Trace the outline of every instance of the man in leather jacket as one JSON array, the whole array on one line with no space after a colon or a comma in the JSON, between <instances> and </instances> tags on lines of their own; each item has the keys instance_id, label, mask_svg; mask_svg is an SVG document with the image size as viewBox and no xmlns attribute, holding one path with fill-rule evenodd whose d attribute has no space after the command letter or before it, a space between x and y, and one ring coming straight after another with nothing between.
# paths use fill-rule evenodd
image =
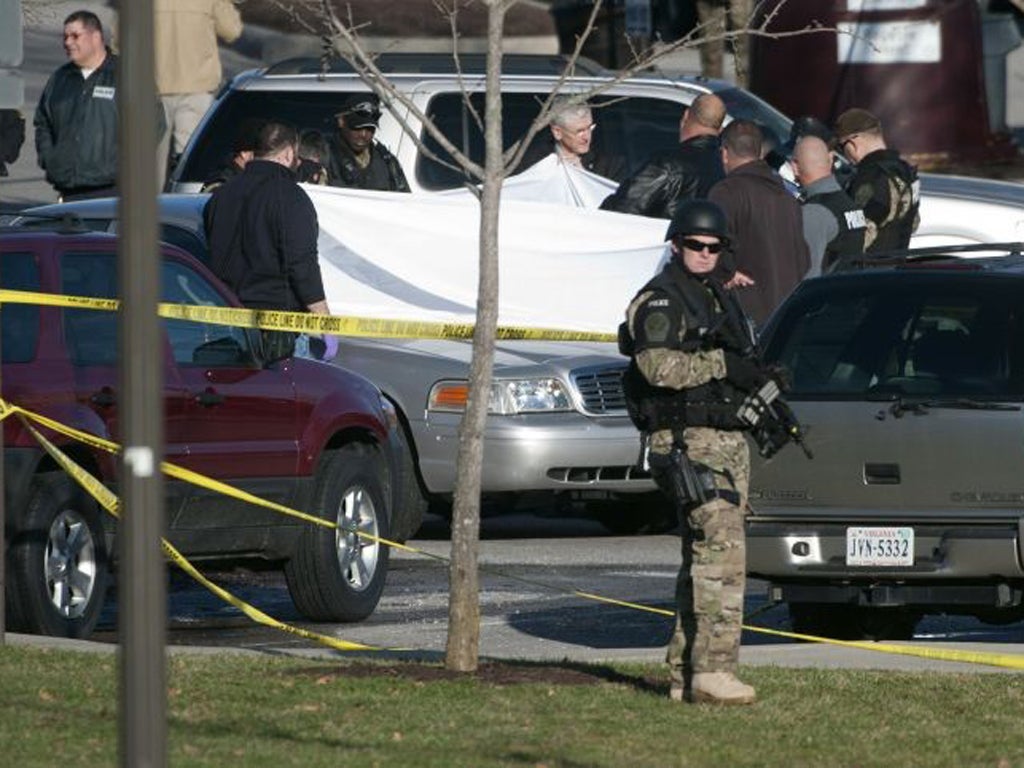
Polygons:
<instances>
[{"instance_id":1,"label":"man in leather jacket","mask_svg":"<svg viewBox=\"0 0 1024 768\"><path fill-rule=\"evenodd\" d=\"M715 94L703 94L694 100L683 116L680 127L680 145L668 152L657 155L624 181L615 192L603 201L601 209L659 218L672 218L678 202L706 197L711 187L724 176L718 136L726 114L725 104Z\"/></svg>"},{"instance_id":2,"label":"man in leather jacket","mask_svg":"<svg viewBox=\"0 0 1024 768\"><path fill-rule=\"evenodd\" d=\"M888 148L884 139L880 120L865 109L851 108L839 116L835 128L837 147L856 168L847 188L847 192L856 204L863 208L867 218L866 253L906 249L919 223L920 184L915 168L904 161L896 151Z\"/></svg>"},{"instance_id":3,"label":"man in leather jacket","mask_svg":"<svg viewBox=\"0 0 1024 768\"><path fill-rule=\"evenodd\" d=\"M675 630L668 649L672 700L748 705L756 699L754 689L736 679L743 610L745 571L744 510L748 499L749 453L739 406L772 381L756 357L750 327L732 293L725 290L714 273L721 250L728 244L726 215L716 204L704 199L681 203L667 231L674 257L631 301L619 336L632 361L624 382L631 415L648 441L649 462L654 479L676 506L683 529L682 564L677 581Z\"/></svg>"}]
</instances>

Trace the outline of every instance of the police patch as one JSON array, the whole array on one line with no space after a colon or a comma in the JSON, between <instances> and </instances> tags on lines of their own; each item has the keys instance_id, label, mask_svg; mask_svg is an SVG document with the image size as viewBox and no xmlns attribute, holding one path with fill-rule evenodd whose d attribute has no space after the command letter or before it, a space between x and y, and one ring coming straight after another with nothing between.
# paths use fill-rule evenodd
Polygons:
<instances>
[{"instance_id":1,"label":"police patch","mask_svg":"<svg viewBox=\"0 0 1024 768\"><path fill-rule=\"evenodd\" d=\"M644 333L648 341L656 343L666 341L668 337L671 326L670 316L665 312L659 311L655 311L648 314L644 319Z\"/></svg>"}]
</instances>

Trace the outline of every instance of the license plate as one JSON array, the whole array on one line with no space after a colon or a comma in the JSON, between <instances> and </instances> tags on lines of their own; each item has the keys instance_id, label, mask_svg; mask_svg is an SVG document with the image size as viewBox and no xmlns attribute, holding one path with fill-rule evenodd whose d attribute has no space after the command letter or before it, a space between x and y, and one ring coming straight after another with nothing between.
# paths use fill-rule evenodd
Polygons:
<instances>
[{"instance_id":1,"label":"license plate","mask_svg":"<svg viewBox=\"0 0 1024 768\"><path fill-rule=\"evenodd\" d=\"M914 561L914 529L909 527L852 527L846 529L846 564L853 566L912 566Z\"/></svg>"}]
</instances>

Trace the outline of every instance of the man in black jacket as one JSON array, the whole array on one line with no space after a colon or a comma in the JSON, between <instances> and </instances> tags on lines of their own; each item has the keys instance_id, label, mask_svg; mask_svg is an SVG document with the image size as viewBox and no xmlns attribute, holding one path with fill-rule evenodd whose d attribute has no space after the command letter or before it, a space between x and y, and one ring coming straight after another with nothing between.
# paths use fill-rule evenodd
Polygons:
<instances>
[{"instance_id":1,"label":"man in black jacket","mask_svg":"<svg viewBox=\"0 0 1024 768\"><path fill-rule=\"evenodd\" d=\"M683 116L680 127L680 144L677 148L654 157L631 176L621 183L618 189L601 203L601 209L659 218L672 218L678 202L706 197L711 187L724 176L720 154L718 136L727 110L721 99L713 94L703 94L694 100Z\"/></svg>"},{"instance_id":2,"label":"man in black jacket","mask_svg":"<svg viewBox=\"0 0 1024 768\"><path fill-rule=\"evenodd\" d=\"M907 248L919 222L920 183L915 169L903 160L896 151L888 148L883 136L881 122L876 116L864 109L853 108L844 112L837 120L835 128L837 147L856 168L846 190L854 202L863 208L868 221L866 240L866 252L880 252Z\"/></svg>"},{"instance_id":3,"label":"man in black jacket","mask_svg":"<svg viewBox=\"0 0 1024 768\"><path fill-rule=\"evenodd\" d=\"M409 192L410 188L399 162L389 150L373 139L381 116L379 97L371 93L350 95L336 116L338 131L330 140L330 156L328 160L328 184L332 186L347 187L384 191Z\"/></svg>"},{"instance_id":4,"label":"man in black jacket","mask_svg":"<svg viewBox=\"0 0 1024 768\"><path fill-rule=\"evenodd\" d=\"M64 22L63 45L69 61L53 73L43 90L34 118L36 148L39 166L45 171L47 181L54 186L64 200L114 194L117 176L117 58L105 47L101 22L95 14L83 10L70 14ZM162 136L164 122L161 109L158 119L159 132Z\"/></svg>"},{"instance_id":5,"label":"man in black jacket","mask_svg":"<svg viewBox=\"0 0 1024 768\"><path fill-rule=\"evenodd\" d=\"M741 289L739 300L745 311L760 326L803 278L810 267L808 248L803 236L800 204L786 190L780 177L761 158L762 132L754 122L734 119L722 132L722 160L728 175L709 192L709 199L721 206L728 219L735 273L727 285Z\"/></svg>"},{"instance_id":6,"label":"man in black jacket","mask_svg":"<svg viewBox=\"0 0 1024 768\"><path fill-rule=\"evenodd\" d=\"M254 156L242 173L230 179L214 191L204 209L204 223L210 250L212 271L233 289L245 307L329 314L318 259L317 239L319 230L316 212L308 196L296 183L293 169L297 163L298 135L293 127L269 121L259 130ZM275 358L290 355L295 339L293 334L264 331L268 357ZM305 354L302 343L296 349L296 354Z\"/></svg>"}]
</instances>

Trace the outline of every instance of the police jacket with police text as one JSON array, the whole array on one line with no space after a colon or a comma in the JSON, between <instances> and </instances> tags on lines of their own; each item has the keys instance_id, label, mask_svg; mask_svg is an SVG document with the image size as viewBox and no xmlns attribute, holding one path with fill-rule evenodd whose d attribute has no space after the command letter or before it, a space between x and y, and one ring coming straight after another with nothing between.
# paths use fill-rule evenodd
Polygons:
<instances>
[{"instance_id":1,"label":"police jacket with police text","mask_svg":"<svg viewBox=\"0 0 1024 768\"><path fill-rule=\"evenodd\" d=\"M318 222L315 210L308 196L295 182L294 174L287 168L275 162L257 159L249 162L242 173L229 180L214 191L204 209L204 219L213 272L235 291L243 305L252 308L306 311L309 306L325 298L317 252Z\"/></svg>"},{"instance_id":2,"label":"police jacket with police text","mask_svg":"<svg viewBox=\"0 0 1024 768\"><path fill-rule=\"evenodd\" d=\"M672 218L677 202L707 197L710 188L725 175L721 160L719 140L717 136L702 135L680 143L678 147L654 157L621 184L615 192L603 201L600 207L606 210L658 218Z\"/></svg>"},{"instance_id":3,"label":"police jacket with police text","mask_svg":"<svg viewBox=\"0 0 1024 768\"><path fill-rule=\"evenodd\" d=\"M812 264L809 274L814 275L830 271L842 257L856 256L864 253L866 232L866 219L863 211L838 184L834 177L830 175L807 185L803 207L804 234L810 250Z\"/></svg>"},{"instance_id":4,"label":"police jacket with police text","mask_svg":"<svg viewBox=\"0 0 1024 768\"><path fill-rule=\"evenodd\" d=\"M641 407L650 419L647 431L676 430L690 425L735 430L747 428L735 413L746 395L726 380L725 350L752 356L753 347L742 311L730 293L724 290L715 278L693 276L683 266L677 255L637 294L627 311L627 322L633 346L633 362L650 388L642 397Z\"/></svg>"},{"instance_id":5,"label":"police jacket with police text","mask_svg":"<svg viewBox=\"0 0 1024 768\"><path fill-rule=\"evenodd\" d=\"M896 150L880 149L865 156L857 165L847 191L854 202L863 208L868 221L866 252L879 252L904 249L908 247L912 235L919 223L919 209L920 188L916 169L901 159Z\"/></svg>"},{"instance_id":6,"label":"police jacket with police text","mask_svg":"<svg viewBox=\"0 0 1024 768\"><path fill-rule=\"evenodd\" d=\"M38 165L45 171L47 181L59 191L115 185L117 177L117 57L108 51L103 63L85 79L79 66L69 62L57 69L48 81L40 98L34 121Z\"/></svg>"},{"instance_id":7,"label":"police jacket with police text","mask_svg":"<svg viewBox=\"0 0 1024 768\"><path fill-rule=\"evenodd\" d=\"M332 186L382 191L409 192L410 188L399 162L389 150L377 141L372 141L370 149L370 162L365 168L360 165L345 141L336 134L329 138L330 154L328 160L328 184Z\"/></svg>"}]
</instances>

